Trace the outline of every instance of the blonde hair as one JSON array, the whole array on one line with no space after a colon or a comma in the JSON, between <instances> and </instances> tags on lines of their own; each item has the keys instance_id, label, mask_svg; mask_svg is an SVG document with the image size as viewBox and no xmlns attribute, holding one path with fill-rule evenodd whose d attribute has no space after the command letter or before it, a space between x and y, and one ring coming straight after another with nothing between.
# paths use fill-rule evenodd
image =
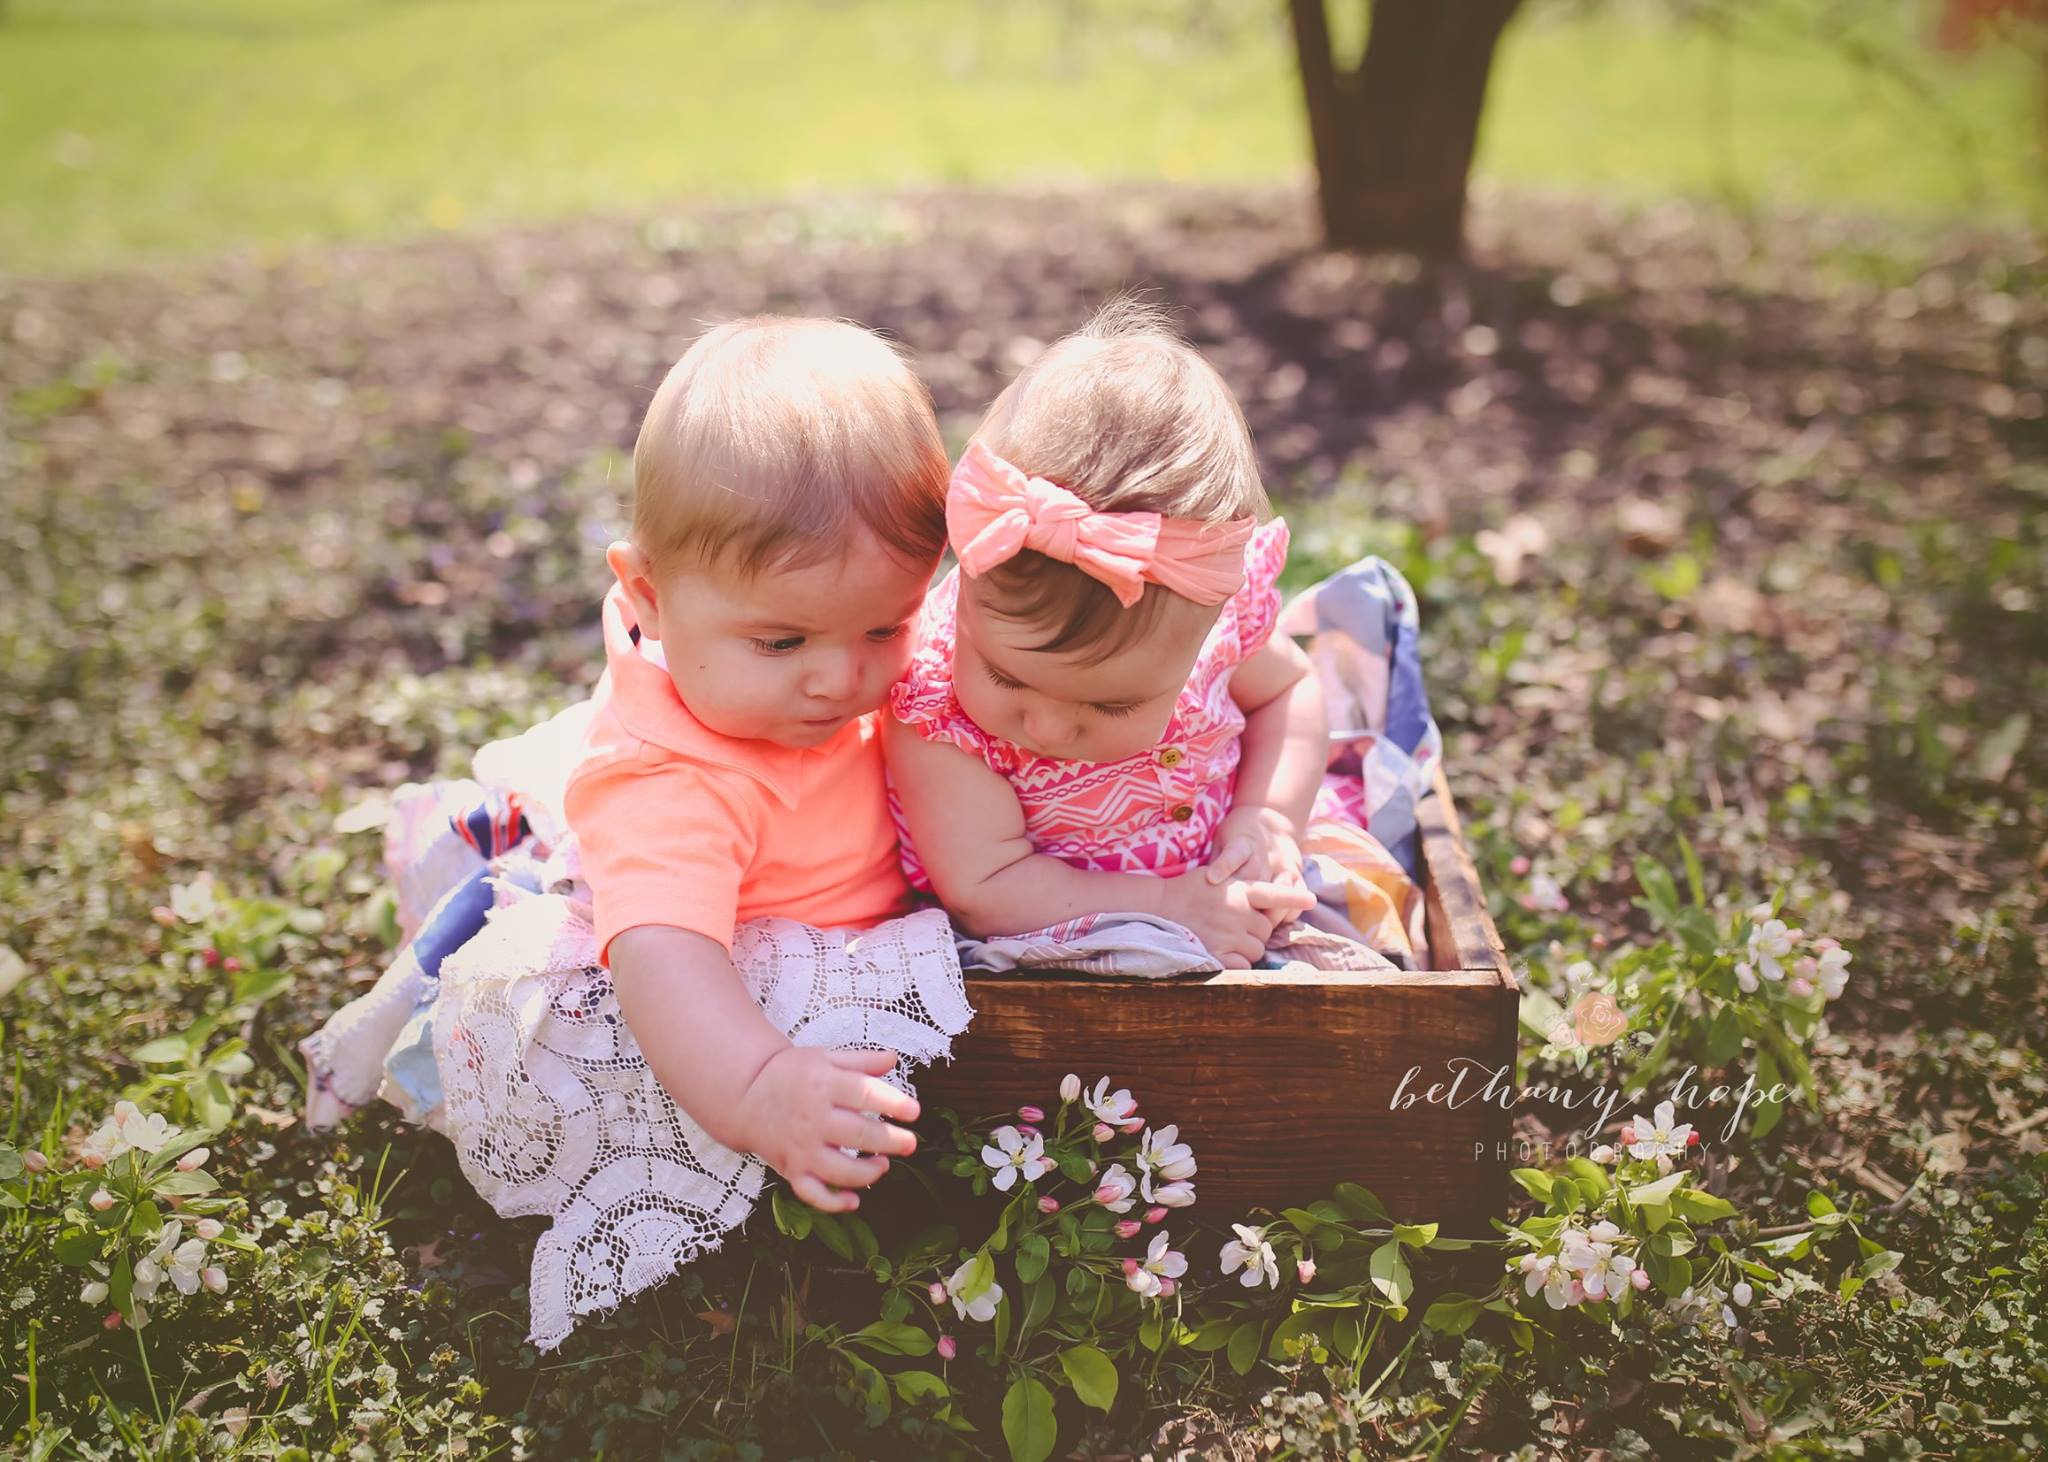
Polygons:
<instances>
[{"instance_id":1,"label":"blonde hair","mask_svg":"<svg viewBox=\"0 0 2048 1462\"><path fill-rule=\"evenodd\" d=\"M859 525L907 560L935 560L945 545L944 502L949 466L929 393L894 346L866 328L838 320L755 316L720 325L701 336L672 367L649 406L634 448L633 539L661 572L691 560L752 574L771 564L799 565L827 559Z\"/></svg>"},{"instance_id":2,"label":"blonde hair","mask_svg":"<svg viewBox=\"0 0 2048 1462\"><path fill-rule=\"evenodd\" d=\"M975 435L997 454L1027 473L1058 483L1099 511L1149 512L1202 522L1262 520L1271 514L1243 411L1219 374L1173 327L1167 313L1157 306L1122 296L1102 306L1083 328L1052 344L1000 394ZM1070 565L1027 550L981 578L994 609L1006 617L1051 628L1038 650L1090 652L1089 659L1102 660L1141 638L1151 626L1168 590L1148 583L1142 598L1126 611L1106 585Z\"/></svg>"}]
</instances>

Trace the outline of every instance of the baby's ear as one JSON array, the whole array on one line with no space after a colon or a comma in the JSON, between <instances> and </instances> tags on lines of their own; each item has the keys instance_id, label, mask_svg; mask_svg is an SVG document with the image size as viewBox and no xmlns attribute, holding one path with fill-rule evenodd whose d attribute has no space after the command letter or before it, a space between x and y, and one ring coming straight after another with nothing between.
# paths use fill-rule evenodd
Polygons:
<instances>
[{"instance_id":1,"label":"baby's ear","mask_svg":"<svg viewBox=\"0 0 2048 1462\"><path fill-rule=\"evenodd\" d=\"M631 604L643 638L659 640L658 591L654 580L651 561L646 553L630 541L620 540L610 544L606 552L606 560Z\"/></svg>"}]
</instances>

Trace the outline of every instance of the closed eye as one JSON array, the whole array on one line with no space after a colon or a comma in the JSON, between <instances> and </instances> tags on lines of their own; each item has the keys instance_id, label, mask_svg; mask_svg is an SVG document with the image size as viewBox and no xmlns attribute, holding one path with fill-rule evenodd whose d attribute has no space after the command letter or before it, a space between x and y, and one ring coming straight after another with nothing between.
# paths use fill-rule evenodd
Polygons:
<instances>
[{"instance_id":1,"label":"closed eye","mask_svg":"<svg viewBox=\"0 0 2048 1462\"><path fill-rule=\"evenodd\" d=\"M785 655L802 646L804 640L802 636L786 636L773 638L754 638L751 642L758 651L769 655Z\"/></svg>"},{"instance_id":2,"label":"closed eye","mask_svg":"<svg viewBox=\"0 0 2048 1462\"><path fill-rule=\"evenodd\" d=\"M870 641L878 643L885 643L899 638L906 633L908 628L906 624L898 624L884 628L879 628L869 631L867 637Z\"/></svg>"},{"instance_id":3,"label":"closed eye","mask_svg":"<svg viewBox=\"0 0 2048 1462\"><path fill-rule=\"evenodd\" d=\"M1023 684L1006 677L992 667L984 663L984 670L989 680L999 687L1011 690L1024 689Z\"/></svg>"},{"instance_id":4,"label":"closed eye","mask_svg":"<svg viewBox=\"0 0 2048 1462\"><path fill-rule=\"evenodd\" d=\"M1110 705L1094 704L1091 709L1102 715L1113 718L1127 717L1135 713L1144 704L1141 702Z\"/></svg>"}]
</instances>

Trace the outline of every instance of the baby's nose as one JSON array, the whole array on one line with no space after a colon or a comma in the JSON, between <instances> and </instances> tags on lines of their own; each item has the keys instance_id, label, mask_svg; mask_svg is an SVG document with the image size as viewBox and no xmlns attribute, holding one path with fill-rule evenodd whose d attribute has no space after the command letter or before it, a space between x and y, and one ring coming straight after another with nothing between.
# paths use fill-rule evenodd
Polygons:
<instances>
[{"instance_id":1,"label":"baby's nose","mask_svg":"<svg viewBox=\"0 0 2048 1462\"><path fill-rule=\"evenodd\" d=\"M1050 748L1064 747L1072 742L1078 733L1078 723L1075 718L1044 710L1038 710L1025 713L1026 738L1038 746Z\"/></svg>"}]
</instances>

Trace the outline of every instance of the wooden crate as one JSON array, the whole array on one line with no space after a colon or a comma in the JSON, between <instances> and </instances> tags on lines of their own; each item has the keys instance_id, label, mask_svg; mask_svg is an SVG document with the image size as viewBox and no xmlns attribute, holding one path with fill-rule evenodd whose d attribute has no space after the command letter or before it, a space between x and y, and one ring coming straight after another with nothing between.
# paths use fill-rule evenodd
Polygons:
<instances>
[{"instance_id":1,"label":"wooden crate","mask_svg":"<svg viewBox=\"0 0 2048 1462\"><path fill-rule=\"evenodd\" d=\"M1049 1103L1064 1072L1113 1077L1155 1120L1176 1122L1198 1158L1198 1212L1218 1221L1253 1204L1277 1208L1326 1196L1339 1181L1357 1181L1374 1191L1397 1219L1443 1222L1446 1234L1492 1236L1486 1219L1505 1210L1510 1113L1475 1095L1499 1066L1511 1082L1519 993L1462 841L1455 807L1440 774L1420 814L1430 970L1354 974L1235 971L1178 981L1122 980L1080 973L970 976L967 989L978 1014L955 1046L956 1060L919 1074L920 1097L976 1117L1026 1102ZM1472 1063L1457 1108L1442 1100L1389 1110L1407 1072L1409 1093L1450 1082L1454 1062Z\"/></svg>"}]
</instances>

